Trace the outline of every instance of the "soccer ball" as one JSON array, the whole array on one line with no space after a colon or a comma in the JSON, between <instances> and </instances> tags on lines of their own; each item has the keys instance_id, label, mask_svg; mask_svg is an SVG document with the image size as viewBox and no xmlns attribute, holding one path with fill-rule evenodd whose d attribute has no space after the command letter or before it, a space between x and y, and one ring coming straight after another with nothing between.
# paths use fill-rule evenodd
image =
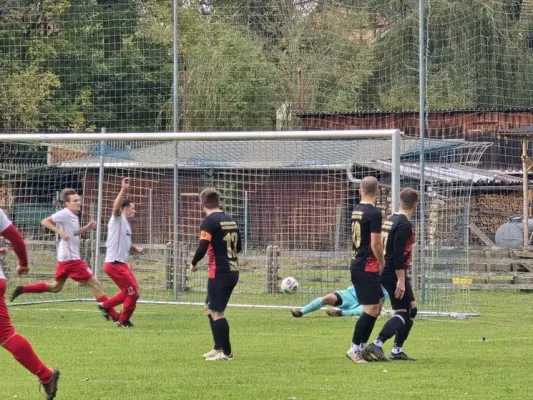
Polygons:
<instances>
[{"instance_id":1,"label":"soccer ball","mask_svg":"<svg viewBox=\"0 0 533 400\"><path fill-rule=\"evenodd\" d=\"M295 293L298 289L299 285L298 281L295 278L291 277L287 277L282 280L281 285L281 289L284 293L291 294Z\"/></svg>"}]
</instances>

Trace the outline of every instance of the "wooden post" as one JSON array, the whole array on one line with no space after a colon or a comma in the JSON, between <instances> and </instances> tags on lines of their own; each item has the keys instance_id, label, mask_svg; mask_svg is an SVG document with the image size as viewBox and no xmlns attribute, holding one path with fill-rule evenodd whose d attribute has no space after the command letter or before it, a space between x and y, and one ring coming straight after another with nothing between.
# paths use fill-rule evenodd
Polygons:
<instances>
[{"instance_id":1,"label":"wooden post","mask_svg":"<svg viewBox=\"0 0 533 400\"><path fill-rule=\"evenodd\" d=\"M522 142L522 150L523 172L523 233L524 247L529 246L529 230L528 226L529 212L529 203L528 180L528 176L529 166L527 162L528 158L527 149L528 148L526 138Z\"/></svg>"}]
</instances>

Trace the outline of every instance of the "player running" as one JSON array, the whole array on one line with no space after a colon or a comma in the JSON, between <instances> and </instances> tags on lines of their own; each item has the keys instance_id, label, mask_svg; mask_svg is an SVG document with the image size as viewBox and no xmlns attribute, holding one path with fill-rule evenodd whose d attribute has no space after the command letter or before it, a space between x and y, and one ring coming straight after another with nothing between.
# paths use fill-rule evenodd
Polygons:
<instances>
[{"instance_id":1,"label":"player running","mask_svg":"<svg viewBox=\"0 0 533 400\"><path fill-rule=\"evenodd\" d=\"M331 306L335 308L327 308L326 313L330 316L336 317L355 316L361 316L364 310L364 306L360 305L353 284L346 289L327 294L322 297L318 297L300 309L292 309L291 312L292 316L298 318L309 313L316 311L326 305ZM384 302L388 296L384 288L382 291L382 302Z\"/></svg>"},{"instance_id":2,"label":"player running","mask_svg":"<svg viewBox=\"0 0 533 400\"><path fill-rule=\"evenodd\" d=\"M2 264L0 261L0 345L10 352L19 363L34 375L37 376L45 391L47 400L51 400L55 398L58 388L58 382L60 374L59 370L47 367L39 358L26 338L16 332L12 324L6 303L4 298L7 287L6 277L3 271ZM18 261L16 272L20 275L29 273L27 251L26 245L19 231L8 218L2 209L0 209L0 235L10 241ZM8 250L5 248L0 248L0 253L5 254Z\"/></svg>"},{"instance_id":3,"label":"player running","mask_svg":"<svg viewBox=\"0 0 533 400\"><path fill-rule=\"evenodd\" d=\"M66 188L61 191L60 198L65 204L65 208L42 220L41 224L51 231L59 235L60 239L57 249L57 265L53 283L50 284L43 282L16 287L11 297L12 302L19 296L26 293L41 293L46 292L57 293L61 292L67 279L70 278L77 282L87 284L92 290L97 302L105 302L108 298L103 291L100 283L93 275L91 268L80 257L80 236L96 227L96 222L92 221L80 228L78 214L81 207L80 197L74 189ZM118 320L118 314L114 309L110 309L108 315L115 320Z\"/></svg>"},{"instance_id":4,"label":"player running","mask_svg":"<svg viewBox=\"0 0 533 400\"><path fill-rule=\"evenodd\" d=\"M118 327L130 328L134 326L130 320L131 316L135 310L137 302L140 296L138 283L127 261L130 250L139 254L144 254L143 249L132 245L132 231L129 222L136 214L135 204L127 199L124 199L130 184L130 178L125 178L122 182L120 190L114 202L112 215L108 224L108 235L106 243L106 254L104 266L104 271L121 290L111 298L99 304L99 308L105 316L109 319L109 310L123 303L123 308L119 316L117 323Z\"/></svg>"},{"instance_id":5,"label":"player running","mask_svg":"<svg viewBox=\"0 0 533 400\"><path fill-rule=\"evenodd\" d=\"M237 255L241 250L241 238L237 223L220 209L220 194L213 188L207 188L202 191L200 195L201 206L206 215L200 226L201 231L199 245L191 262L190 271L197 272L197 263L208 253L208 277L206 309L214 340L214 348L203 356L207 361L226 361L233 360L233 356L230 341L230 328L224 313L229 300L239 278L238 261Z\"/></svg>"},{"instance_id":6,"label":"player running","mask_svg":"<svg viewBox=\"0 0 533 400\"><path fill-rule=\"evenodd\" d=\"M383 344L395 334L394 346L389 360L400 360L413 361L417 360L408 356L403 351L403 344L407 338L413 325L413 321L417 313L417 308L410 281L407 273L411 266L411 255L414 242L414 230L410 220L418 205L419 197L417 190L406 188L400 192L400 204L399 211L386 220L383 226L383 235L386 242L385 267L381 277L382 284L386 289L390 296L392 308L396 314L386 322L376 340L366 348L369 354L378 358L378 354L382 353Z\"/></svg>"}]
</instances>

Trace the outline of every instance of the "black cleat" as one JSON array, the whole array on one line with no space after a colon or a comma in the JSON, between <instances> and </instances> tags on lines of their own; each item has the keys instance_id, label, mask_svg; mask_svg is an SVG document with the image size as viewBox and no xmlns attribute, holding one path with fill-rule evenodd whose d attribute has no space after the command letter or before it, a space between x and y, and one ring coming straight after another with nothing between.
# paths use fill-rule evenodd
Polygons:
<instances>
[{"instance_id":1,"label":"black cleat","mask_svg":"<svg viewBox=\"0 0 533 400\"><path fill-rule=\"evenodd\" d=\"M23 286L17 286L13 292L11 296L10 301L12 302L18 297L23 294Z\"/></svg>"},{"instance_id":2,"label":"black cleat","mask_svg":"<svg viewBox=\"0 0 533 400\"><path fill-rule=\"evenodd\" d=\"M134 324L129 321L122 322L124 323L117 322L117 327L122 328L133 328L134 326Z\"/></svg>"},{"instance_id":3,"label":"black cleat","mask_svg":"<svg viewBox=\"0 0 533 400\"><path fill-rule=\"evenodd\" d=\"M293 317L298 318L302 317L303 315L304 314L300 311L302 310L296 309L291 309L291 313Z\"/></svg>"},{"instance_id":4,"label":"black cleat","mask_svg":"<svg viewBox=\"0 0 533 400\"><path fill-rule=\"evenodd\" d=\"M334 308L328 308L326 311L327 315L331 316L332 317L342 317L342 312L340 309Z\"/></svg>"},{"instance_id":5,"label":"black cleat","mask_svg":"<svg viewBox=\"0 0 533 400\"><path fill-rule=\"evenodd\" d=\"M112 320L111 319L111 317L109 314L109 310L102 305L103 304L98 304L97 306L99 310L102 314L103 317L108 321Z\"/></svg>"},{"instance_id":6,"label":"black cleat","mask_svg":"<svg viewBox=\"0 0 533 400\"><path fill-rule=\"evenodd\" d=\"M364 350L363 355L363 356L367 362L369 358L373 361L389 361L385 354L384 353L382 348L372 343Z\"/></svg>"},{"instance_id":7,"label":"black cleat","mask_svg":"<svg viewBox=\"0 0 533 400\"><path fill-rule=\"evenodd\" d=\"M408 355L403 352L401 352L397 354L393 353L391 353L390 358L391 361L401 360L404 361L417 361L417 359L409 357Z\"/></svg>"},{"instance_id":8,"label":"black cleat","mask_svg":"<svg viewBox=\"0 0 533 400\"><path fill-rule=\"evenodd\" d=\"M54 369L54 370L53 374L48 383L43 383L42 385L44 389L46 396L46 400L53 400L56 396L56 395L58 388L58 381L60 376L60 372L58 369Z\"/></svg>"}]
</instances>

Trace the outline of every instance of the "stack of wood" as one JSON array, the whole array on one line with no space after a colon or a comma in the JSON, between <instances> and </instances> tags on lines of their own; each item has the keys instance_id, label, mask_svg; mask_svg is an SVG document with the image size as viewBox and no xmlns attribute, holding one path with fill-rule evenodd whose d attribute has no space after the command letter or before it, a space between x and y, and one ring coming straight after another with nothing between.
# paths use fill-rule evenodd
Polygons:
<instances>
[{"instance_id":1,"label":"stack of wood","mask_svg":"<svg viewBox=\"0 0 533 400\"><path fill-rule=\"evenodd\" d=\"M522 215L522 208L523 200L522 193L518 192L513 193L491 194L483 194L472 197L470 211L470 222L472 222L484 233L489 237L493 238L497 230L502 224L506 223L509 217L515 215Z\"/></svg>"}]
</instances>

